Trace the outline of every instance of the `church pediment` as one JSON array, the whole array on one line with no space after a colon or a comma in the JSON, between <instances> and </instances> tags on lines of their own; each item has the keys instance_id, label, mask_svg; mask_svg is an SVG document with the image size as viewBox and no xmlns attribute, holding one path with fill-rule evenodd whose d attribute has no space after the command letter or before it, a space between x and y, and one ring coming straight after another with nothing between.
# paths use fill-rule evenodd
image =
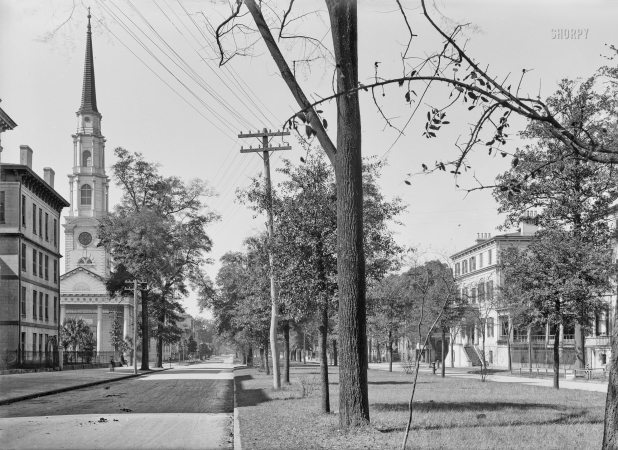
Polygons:
<instances>
[{"instance_id":1,"label":"church pediment","mask_svg":"<svg viewBox=\"0 0 618 450\"><path fill-rule=\"evenodd\" d=\"M106 294L105 279L83 267L79 267L60 276L60 287L61 295L72 294Z\"/></svg>"}]
</instances>

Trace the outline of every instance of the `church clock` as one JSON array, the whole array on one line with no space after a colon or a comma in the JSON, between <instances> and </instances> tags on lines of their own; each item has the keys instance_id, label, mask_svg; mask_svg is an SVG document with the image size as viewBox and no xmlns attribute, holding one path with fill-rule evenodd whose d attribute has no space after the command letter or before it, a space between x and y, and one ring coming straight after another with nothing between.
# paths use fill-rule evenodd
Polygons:
<instances>
[{"instance_id":1,"label":"church clock","mask_svg":"<svg viewBox=\"0 0 618 450\"><path fill-rule=\"evenodd\" d=\"M92 241L92 235L88 232L81 232L78 238L79 243L84 246L88 246Z\"/></svg>"}]
</instances>

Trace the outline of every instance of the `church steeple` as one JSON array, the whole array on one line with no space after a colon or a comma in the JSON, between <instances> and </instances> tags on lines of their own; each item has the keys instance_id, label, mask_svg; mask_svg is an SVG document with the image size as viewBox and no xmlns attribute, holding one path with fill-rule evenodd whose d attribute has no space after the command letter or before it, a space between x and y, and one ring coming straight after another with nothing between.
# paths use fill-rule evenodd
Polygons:
<instances>
[{"instance_id":1,"label":"church steeple","mask_svg":"<svg viewBox=\"0 0 618 450\"><path fill-rule=\"evenodd\" d=\"M91 16L90 12L90 8L88 8L88 16L87 38L84 71L81 105L77 113L78 115L82 114L99 114L97 107L95 83L95 75L94 70L93 55L90 20Z\"/></svg>"}]
</instances>

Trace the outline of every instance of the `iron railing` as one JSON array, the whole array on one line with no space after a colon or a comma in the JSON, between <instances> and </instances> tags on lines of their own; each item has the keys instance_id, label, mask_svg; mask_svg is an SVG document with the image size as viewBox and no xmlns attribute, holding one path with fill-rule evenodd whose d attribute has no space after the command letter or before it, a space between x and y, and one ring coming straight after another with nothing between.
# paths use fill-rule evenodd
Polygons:
<instances>
[{"instance_id":1,"label":"iron railing","mask_svg":"<svg viewBox=\"0 0 618 450\"><path fill-rule=\"evenodd\" d=\"M115 360L119 357L119 353L112 351L100 351L98 352L94 350L79 350L75 351L63 351L63 365L97 364L105 363L109 363L112 358Z\"/></svg>"},{"instance_id":2,"label":"iron railing","mask_svg":"<svg viewBox=\"0 0 618 450\"><path fill-rule=\"evenodd\" d=\"M10 350L6 349L1 353L0 362L0 370L27 369L35 369L59 367L59 355L58 350L39 351L28 351Z\"/></svg>"}]
</instances>

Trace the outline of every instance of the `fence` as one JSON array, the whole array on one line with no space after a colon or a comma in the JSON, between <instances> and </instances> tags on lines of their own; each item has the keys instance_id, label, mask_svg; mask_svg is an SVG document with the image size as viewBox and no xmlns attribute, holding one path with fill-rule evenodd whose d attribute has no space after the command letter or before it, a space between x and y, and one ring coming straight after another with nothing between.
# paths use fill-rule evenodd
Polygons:
<instances>
[{"instance_id":1,"label":"fence","mask_svg":"<svg viewBox=\"0 0 618 450\"><path fill-rule=\"evenodd\" d=\"M102 351L98 352L94 350L85 350L81 351L63 351L63 365L70 365L93 364L109 363L111 358L115 356L115 352L111 351ZM117 355L119 358L119 353Z\"/></svg>"},{"instance_id":2,"label":"fence","mask_svg":"<svg viewBox=\"0 0 618 450\"><path fill-rule=\"evenodd\" d=\"M533 344L531 348L531 360L528 351L528 346L513 346L511 349L511 360L513 368L522 367L553 367L554 359L553 348L548 348L545 346L539 346ZM560 348L560 367L569 368L576 362L576 352L575 348Z\"/></svg>"},{"instance_id":3,"label":"fence","mask_svg":"<svg viewBox=\"0 0 618 450\"><path fill-rule=\"evenodd\" d=\"M5 350L2 354L0 360L0 370L27 369L53 368L59 366L59 354L57 350L50 350L46 352L41 352L10 350Z\"/></svg>"}]
</instances>

